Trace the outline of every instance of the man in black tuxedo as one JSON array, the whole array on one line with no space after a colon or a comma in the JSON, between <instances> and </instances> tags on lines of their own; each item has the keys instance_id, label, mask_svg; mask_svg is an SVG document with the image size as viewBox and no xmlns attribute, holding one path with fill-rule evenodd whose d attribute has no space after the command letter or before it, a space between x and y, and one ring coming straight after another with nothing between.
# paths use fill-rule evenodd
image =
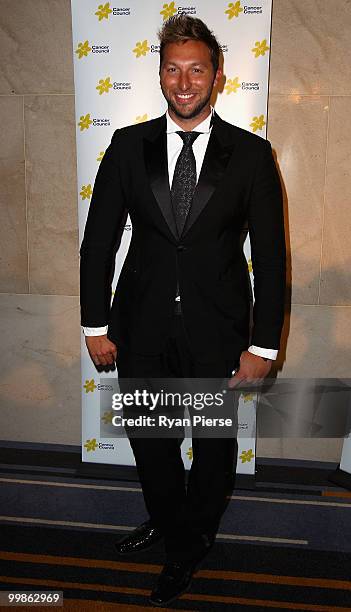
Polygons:
<instances>
[{"instance_id":1,"label":"man in black tuxedo","mask_svg":"<svg viewBox=\"0 0 351 612\"><path fill-rule=\"evenodd\" d=\"M212 92L222 78L217 40L202 21L181 14L166 21L160 33L160 84L168 105L167 114L154 120L116 130L98 171L81 249L81 313L88 350L95 364L103 366L116 362L120 378L145 377L228 378L230 387L266 377L278 352L283 319L285 279L285 248L281 189L269 142L222 120L209 105ZM130 438L146 506L151 518L116 545L121 554L145 549L164 536L167 559L150 600L156 605L168 604L189 586L193 570L213 544L228 493L233 483L237 451L236 438L193 438L193 461L186 490L179 438ZM128 210L133 228L131 242L110 308L111 278L118 235ZM255 298L251 344L249 333L249 282L241 238L246 222L250 234Z\"/></svg>"}]
</instances>

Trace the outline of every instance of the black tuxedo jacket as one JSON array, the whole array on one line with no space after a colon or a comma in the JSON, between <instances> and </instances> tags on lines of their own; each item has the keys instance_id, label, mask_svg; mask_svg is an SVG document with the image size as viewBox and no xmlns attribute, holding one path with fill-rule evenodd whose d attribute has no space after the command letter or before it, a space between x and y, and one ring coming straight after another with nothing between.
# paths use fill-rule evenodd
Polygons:
<instances>
[{"instance_id":1,"label":"black tuxedo jacket","mask_svg":"<svg viewBox=\"0 0 351 612\"><path fill-rule=\"evenodd\" d=\"M285 249L281 189L269 142L224 121L215 112L212 130L192 204L182 235L178 236L171 205L167 161L166 116L140 124L116 130L99 168L96 179L81 249L81 323L85 326L102 326L108 324L108 338L141 354L156 354L161 352L167 338L175 303L176 288L179 283L184 324L194 356L199 361L211 361L223 357L231 359L249 346L249 311L250 295L247 265L242 249L242 229L248 227L251 244L255 300L251 343L262 347L278 349L283 319L285 278ZM111 308L111 282L118 236L127 211L130 215L133 230L130 246L119 279Z\"/></svg>"}]
</instances>

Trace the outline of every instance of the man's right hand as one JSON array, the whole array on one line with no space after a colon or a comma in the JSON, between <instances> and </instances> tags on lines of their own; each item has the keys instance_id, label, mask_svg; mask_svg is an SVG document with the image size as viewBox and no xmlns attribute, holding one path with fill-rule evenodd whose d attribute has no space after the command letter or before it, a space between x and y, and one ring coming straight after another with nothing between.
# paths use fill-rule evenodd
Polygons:
<instances>
[{"instance_id":1,"label":"man's right hand","mask_svg":"<svg viewBox=\"0 0 351 612\"><path fill-rule=\"evenodd\" d=\"M116 361L117 355L117 348L115 344L107 338L107 334L97 336L85 336L86 345L89 352L91 358L96 366L101 366L112 365Z\"/></svg>"}]
</instances>

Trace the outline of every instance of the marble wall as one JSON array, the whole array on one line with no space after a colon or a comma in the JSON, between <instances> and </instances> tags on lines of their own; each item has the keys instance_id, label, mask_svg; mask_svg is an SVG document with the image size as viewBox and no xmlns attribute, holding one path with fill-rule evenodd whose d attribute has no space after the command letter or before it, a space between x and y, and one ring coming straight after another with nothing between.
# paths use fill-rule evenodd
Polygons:
<instances>
[{"instance_id":1,"label":"marble wall","mask_svg":"<svg viewBox=\"0 0 351 612\"><path fill-rule=\"evenodd\" d=\"M1 245L0 300L2 341L0 387L2 398L1 439L68 444L80 444L80 345L78 279L78 239L75 160L75 131L70 0L27 0L19 5L11 0L0 0L1 11L0 40L0 111L2 119L0 135L1 211ZM268 137L275 151L285 193L286 226L289 255L288 275L291 282L291 310L287 311L283 346L278 364L279 377L348 377L350 369L351 317L351 288L350 277L351 243L348 236L351 218L350 194L351 128L350 114L351 90L351 65L348 59L349 33L351 29L351 1L345 0L273 0L273 18L268 125ZM340 441L276 441L260 440L258 455L339 460Z\"/></svg>"},{"instance_id":2,"label":"marble wall","mask_svg":"<svg viewBox=\"0 0 351 612\"><path fill-rule=\"evenodd\" d=\"M79 326L78 241L74 96L70 0L27 0L19 4L8 0L0 0L1 15L0 36L0 115L1 223L0 322L2 342L0 376L1 410L1 439L22 441L79 444L81 427L80 404L80 330Z\"/></svg>"}]
</instances>

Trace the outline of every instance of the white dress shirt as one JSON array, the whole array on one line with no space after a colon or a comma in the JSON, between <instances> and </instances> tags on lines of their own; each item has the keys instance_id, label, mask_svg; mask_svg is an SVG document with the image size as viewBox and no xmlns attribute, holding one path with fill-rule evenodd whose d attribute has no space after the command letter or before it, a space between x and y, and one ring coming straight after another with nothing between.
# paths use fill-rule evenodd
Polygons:
<instances>
[{"instance_id":1,"label":"white dress shirt","mask_svg":"<svg viewBox=\"0 0 351 612\"><path fill-rule=\"evenodd\" d=\"M169 183L171 188L176 163L183 146L183 141L180 136L175 132L180 131L185 131L172 120L167 110L166 114L167 124L166 132L167 134L167 145L168 165ZM193 151L195 156L197 177L199 177L211 132L212 128L211 122L213 111L212 107L210 115L193 129L200 134L193 143ZM248 349L251 353L268 359L275 360L277 356L278 350L263 348L252 345ZM83 331L86 336L95 336L107 334L108 325L101 327L83 327Z\"/></svg>"}]
</instances>

